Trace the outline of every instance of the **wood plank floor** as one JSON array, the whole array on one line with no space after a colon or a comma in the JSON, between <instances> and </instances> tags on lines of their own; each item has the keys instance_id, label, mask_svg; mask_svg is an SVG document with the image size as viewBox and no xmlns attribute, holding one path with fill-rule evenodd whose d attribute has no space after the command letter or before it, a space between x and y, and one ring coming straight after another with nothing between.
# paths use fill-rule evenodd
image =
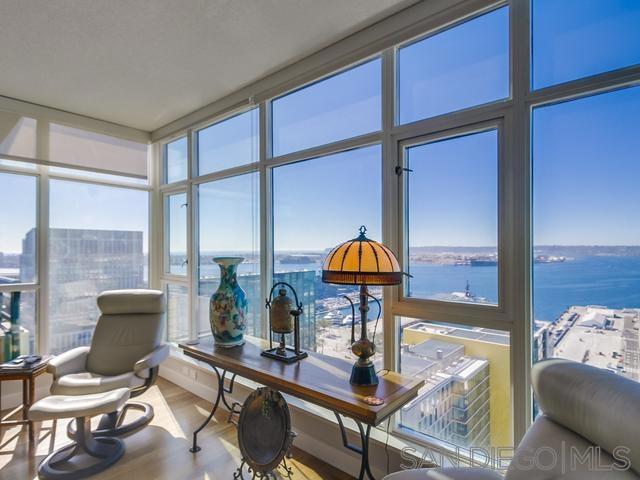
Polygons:
<instances>
[{"instance_id":1,"label":"wood plank floor","mask_svg":"<svg viewBox=\"0 0 640 480\"><path fill-rule=\"evenodd\" d=\"M132 480L155 479L232 479L234 471L240 463L235 426L226 422L224 411L199 434L199 441L202 451L195 455L188 451L193 430L205 419L212 405L162 378L158 383L137 399L150 403L154 407L155 417L149 425L137 432L124 438L127 452L117 464L92 478L103 480L127 479ZM38 464L49 453L70 442L65 433L68 420L53 422L49 421L36 426L37 443L34 449L28 449L27 431L21 427L3 428L0 437L0 480L10 480L35 479ZM291 462L294 473L293 480L314 479L352 479L348 475L298 449L294 449L294 458Z\"/></svg>"}]
</instances>

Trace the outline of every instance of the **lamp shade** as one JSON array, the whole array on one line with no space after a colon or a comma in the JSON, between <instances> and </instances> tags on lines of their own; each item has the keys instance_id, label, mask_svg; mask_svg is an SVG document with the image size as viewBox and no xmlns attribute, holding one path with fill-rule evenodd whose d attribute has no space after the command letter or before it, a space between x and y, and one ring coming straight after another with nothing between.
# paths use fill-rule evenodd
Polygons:
<instances>
[{"instance_id":1,"label":"lamp shade","mask_svg":"<svg viewBox=\"0 0 640 480\"><path fill-rule=\"evenodd\" d=\"M396 285L401 283L403 274L396 256L387 247L380 243L369 239L365 236L366 228L362 226L358 237L343 243L331 250L324 262L322 274L322 280L326 283L353 285Z\"/></svg>"}]
</instances>

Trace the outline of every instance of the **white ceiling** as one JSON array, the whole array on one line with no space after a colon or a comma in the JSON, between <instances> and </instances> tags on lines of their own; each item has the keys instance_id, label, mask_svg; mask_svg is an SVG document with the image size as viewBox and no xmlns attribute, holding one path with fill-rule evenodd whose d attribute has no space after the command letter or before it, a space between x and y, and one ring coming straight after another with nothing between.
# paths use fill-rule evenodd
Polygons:
<instances>
[{"instance_id":1,"label":"white ceiling","mask_svg":"<svg viewBox=\"0 0 640 480\"><path fill-rule=\"evenodd\" d=\"M27 101L149 131L156 129L249 83L327 46L411 4L417 0L1 0L0 5L0 95Z\"/></svg>"}]
</instances>

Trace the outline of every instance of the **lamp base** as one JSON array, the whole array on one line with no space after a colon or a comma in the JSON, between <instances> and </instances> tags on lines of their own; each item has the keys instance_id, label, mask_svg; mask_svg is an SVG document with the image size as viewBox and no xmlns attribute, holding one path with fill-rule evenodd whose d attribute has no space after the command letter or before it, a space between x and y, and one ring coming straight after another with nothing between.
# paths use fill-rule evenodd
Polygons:
<instances>
[{"instance_id":1,"label":"lamp base","mask_svg":"<svg viewBox=\"0 0 640 480\"><path fill-rule=\"evenodd\" d=\"M374 365L371 361L367 364L363 365L358 363L354 364L352 370L350 380L351 385L366 386L378 385L379 381L375 369Z\"/></svg>"},{"instance_id":2,"label":"lamp base","mask_svg":"<svg viewBox=\"0 0 640 480\"><path fill-rule=\"evenodd\" d=\"M293 363L303 359L309 355L306 352L302 351L297 354L293 348L287 347L282 351L277 347L261 352L261 355L270 358L281 361L287 363Z\"/></svg>"}]
</instances>

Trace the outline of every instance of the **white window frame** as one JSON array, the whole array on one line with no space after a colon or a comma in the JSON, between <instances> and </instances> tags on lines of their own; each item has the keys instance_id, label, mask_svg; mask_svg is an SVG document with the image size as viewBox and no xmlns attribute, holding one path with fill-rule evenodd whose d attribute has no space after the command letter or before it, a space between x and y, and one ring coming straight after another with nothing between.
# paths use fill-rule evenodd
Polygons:
<instances>
[{"instance_id":1,"label":"white window frame","mask_svg":"<svg viewBox=\"0 0 640 480\"><path fill-rule=\"evenodd\" d=\"M20 284L0 285L0 291L36 291L36 316L35 347L40 354L49 354L50 325L49 316L49 226L50 180L59 180L144 191L148 192L148 282L150 289L154 284L155 269L154 262L155 255L154 232L156 225L154 209L157 202L154 197L154 187L158 170L153 164L154 153L148 156L148 182L144 184L128 179L135 177L108 178L94 177L91 173L104 174L105 170L88 168L74 169L65 165L68 171L51 172L50 168L58 165L42 159L48 158L49 133L49 124L53 122L63 125L136 141L149 140L149 135L136 130L68 113L7 99L0 99L0 107L7 102L10 109L36 119L36 151L35 158L24 158L12 155L0 154L0 158L35 166L35 168L22 168L16 165L0 165L0 172L33 176L37 178L36 199L36 228L37 232L36 263L36 279L32 282Z\"/></svg>"},{"instance_id":2,"label":"white window frame","mask_svg":"<svg viewBox=\"0 0 640 480\"><path fill-rule=\"evenodd\" d=\"M443 321L468 326L497 328L510 334L510 364L514 446L518 443L531 423L532 403L530 384L532 325L532 276L531 127L531 112L534 107L640 84L640 65L604 73L533 91L530 86L531 32L530 22L531 0L466 0L441 8L434 4L418 6L426 13L423 19L401 13L388 19L386 25L362 36L373 46L350 50L352 38L336 44L334 58L328 58L329 54L319 54L308 70L289 69L275 80L267 78L198 112L208 112L205 120L177 120L182 129L170 136L162 136L172 125L158 129L156 141L167 142L186 134L190 137L189 180L174 185L190 192L189 265L194 266L197 244L197 189L199 184L252 171L260 171L260 223L261 291L265 299L273 279L273 218L272 171L275 167L377 143L382 143L382 241L404 258L402 177L396 175L395 168L402 165L402 148L413 141L451 136L482 126L498 126L499 138L498 237L499 259L499 306L457 304L424 299L403 297L402 288L384 287L384 368L397 369L399 358L399 327L397 317L406 316L433 322ZM402 125L397 124L397 49L507 5L509 9L509 49L510 97ZM271 146L271 101L275 99L370 60L377 56L382 57L382 130L274 157ZM260 155L258 162L197 177L194 131L224 120L259 106ZM189 277L192 334L197 338L196 305L198 277L197 268L192 268ZM434 438L413 438L427 447L442 448L444 443ZM263 311L262 319L266 334L266 317ZM160 184L160 192L169 187ZM164 163L159 155L159 168Z\"/></svg>"}]
</instances>

